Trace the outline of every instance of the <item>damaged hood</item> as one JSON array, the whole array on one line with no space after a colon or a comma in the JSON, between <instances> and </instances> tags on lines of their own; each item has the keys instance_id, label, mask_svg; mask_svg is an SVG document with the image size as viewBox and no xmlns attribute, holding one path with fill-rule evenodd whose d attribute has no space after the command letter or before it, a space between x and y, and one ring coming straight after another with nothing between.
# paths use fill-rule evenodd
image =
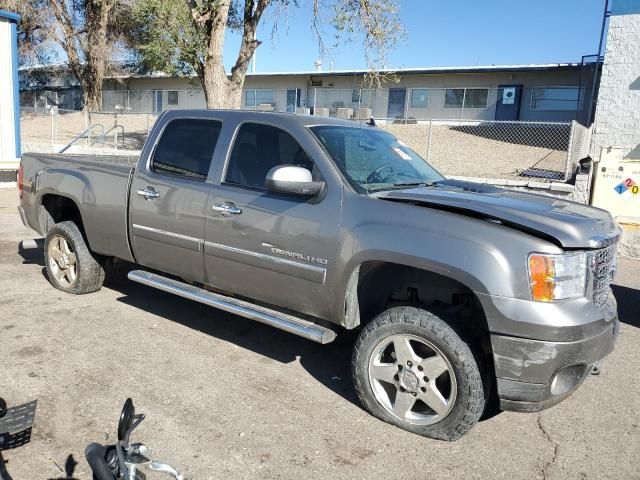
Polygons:
<instances>
[{"instance_id":1,"label":"damaged hood","mask_svg":"<svg viewBox=\"0 0 640 480\"><path fill-rule=\"evenodd\" d=\"M412 203L432 208L488 219L497 220L508 226L522 230L535 235L552 239L564 248L597 248L605 245L620 234L620 229L615 221L607 211L586 205L545 196L503 189L489 185L452 180L444 180L431 186L379 192L372 195L378 198L387 200Z\"/></svg>"}]
</instances>

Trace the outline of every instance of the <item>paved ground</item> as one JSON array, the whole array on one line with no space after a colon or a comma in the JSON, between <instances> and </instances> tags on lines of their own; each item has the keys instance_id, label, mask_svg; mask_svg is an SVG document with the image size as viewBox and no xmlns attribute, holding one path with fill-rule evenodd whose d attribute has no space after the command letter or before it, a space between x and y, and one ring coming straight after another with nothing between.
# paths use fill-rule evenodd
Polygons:
<instances>
[{"instance_id":1,"label":"paved ground","mask_svg":"<svg viewBox=\"0 0 640 480\"><path fill-rule=\"evenodd\" d=\"M415 436L378 421L363 411L355 401L348 369L349 347L343 344L321 346L241 318L235 317L128 282L121 271L99 292L88 296L69 296L50 287L43 274L42 254L37 250L18 251L19 241L34 235L18 221L15 190L0 192L0 392L12 405L38 398L38 410L31 444L5 453L6 467L15 480L90 478L82 452L89 441L112 441L121 404L128 395L148 417L134 436L152 445L157 456L183 468L189 478L294 479L550 478L640 478L640 384L637 373L640 369L640 262L622 261L616 287L623 322L620 342L599 377L593 377L567 401L539 415L503 413L481 423L468 435L456 443L444 443ZM66 476L65 463L73 473Z\"/></svg>"}]
</instances>

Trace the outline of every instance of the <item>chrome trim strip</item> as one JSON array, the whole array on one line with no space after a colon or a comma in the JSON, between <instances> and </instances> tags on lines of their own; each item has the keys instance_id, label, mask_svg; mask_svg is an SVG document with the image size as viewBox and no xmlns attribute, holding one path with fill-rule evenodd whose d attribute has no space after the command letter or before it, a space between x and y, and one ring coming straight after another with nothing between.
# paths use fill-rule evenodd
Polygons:
<instances>
[{"instance_id":1,"label":"chrome trim strip","mask_svg":"<svg viewBox=\"0 0 640 480\"><path fill-rule=\"evenodd\" d=\"M317 283L324 284L326 277L326 269L318 266L304 264L287 259L252 251L206 241L204 243L205 253L257 267L281 273Z\"/></svg>"},{"instance_id":2,"label":"chrome trim strip","mask_svg":"<svg viewBox=\"0 0 640 480\"><path fill-rule=\"evenodd\" d=\"M263 323L322 344L329 343L335 339L336 334L333 330L297 317L289 315L264 307L252 304L248 302L214 293L197 287L145 271L137 270L128 273L128 278L133 281L207 305Z\"/></svg>"},{"instance_id":3,"label":"chrome trim strip","mask_svg":"<svg viewBox=\"0 0 640 480\"><path fill-rule=\"evenodd\" d=\"M200 252L202 250L203 240L197 238L175 233L138 224L132 224L134 236L137 232L138 236L151 240L161 242L180 247Z\"/></svg>"}]
</instances>

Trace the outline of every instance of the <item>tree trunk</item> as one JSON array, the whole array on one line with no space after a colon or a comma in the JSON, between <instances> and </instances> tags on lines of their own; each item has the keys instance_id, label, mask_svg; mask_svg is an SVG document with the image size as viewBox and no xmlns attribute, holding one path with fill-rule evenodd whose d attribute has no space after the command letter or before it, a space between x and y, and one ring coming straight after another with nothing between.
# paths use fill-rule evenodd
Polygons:
<instances>
[{"instance_id":1,"label":"tree trunk","mask_svg":"<svg viewBox=\"0 0 640 480\"><path fill-rule=\"evenodd\" d=\"M102 85L103 79L97 80L97 76L93 78L96 78L95 82L93 81L87 81L83 82L83 87L84 106L85 110L92 112L96 112L101 111L102 107Z\"/></svg>"},{"instance_id":2,"label":"tree trunk","mask_svg":"<svg viewBox=\"0 0 640 480\"><path fill-rule=\"evenodd\" d=\"M215 12L214 17L210 25L211 28L201 78L208 108L220 108L237 109L242 106L242 91L248 66L255 50L261 43L255 39L256 28L262 14L268 5L270 0L247 0L245 4L242 41L239 55L229 77L224 70L223 60L224 38L229 10L228 2L221 4Z\"/></svg>"},{"instance_id":3,"label":"tree trunk","mask_svg":"<svg viewBox=\"0 0 640 480\"><path fill-rule=\"evenodd\" d=\"M85 109L92 111L99 111L102 107L102 91L104 79L111 50L108 40L109 18L116 0L103 0L99 2L93 2L94 8L87 12L87 40L84 46L86 61L83 78L84 84Z\"/></svg>"}]
</instances>

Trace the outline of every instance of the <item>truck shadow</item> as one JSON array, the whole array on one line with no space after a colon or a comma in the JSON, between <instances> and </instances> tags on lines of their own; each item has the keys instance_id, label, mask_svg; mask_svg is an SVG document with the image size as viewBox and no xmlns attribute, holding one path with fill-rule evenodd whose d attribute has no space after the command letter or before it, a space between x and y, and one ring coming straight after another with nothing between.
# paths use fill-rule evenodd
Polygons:
<instances>
[{"instance_id":1,"label":"truck shadow","mask_svg":"<svg viewBox=\"0 0 640 480\"><path fill-rule=\"evenodd\" d=\"M175 296L129 281L125 275L136 266L128 265L120 265L110 270L104 286L124 294L118 301L193 329L252 351L276 361L287 364L298 359L307 372L323 385L350 402L359 405L353 386L350 369L351 359L351 349L356 337L353 332L343 332L336 341L326 345L321 345L271 327L179 297Z\"/></svg>"},{"instance_id":2,"label":"truck shadow","mask_svg":"<svg viewBox=\"0 0 640 480\"><path fill-rule=\"evenodd\" d=\"M612 285L612 289L617 301L618 307L618 313L620 322L624 323L640 329L640 313L638 310L638 305L640 305L640 290L617 285Z\"/></svg>"},{"instance_id":3,"label":"truck shadow","mask_svg":"<svg viewBox=\"0 0 640 480\"><path fill-rule=\"evenodd\" d=\"M32 240L23 241L18 244L18 253L23 259L23 264L36 264L44 267L45 265L43 252L45 240L44 238L40 238Z\"/></svg>"}]
</instances>

